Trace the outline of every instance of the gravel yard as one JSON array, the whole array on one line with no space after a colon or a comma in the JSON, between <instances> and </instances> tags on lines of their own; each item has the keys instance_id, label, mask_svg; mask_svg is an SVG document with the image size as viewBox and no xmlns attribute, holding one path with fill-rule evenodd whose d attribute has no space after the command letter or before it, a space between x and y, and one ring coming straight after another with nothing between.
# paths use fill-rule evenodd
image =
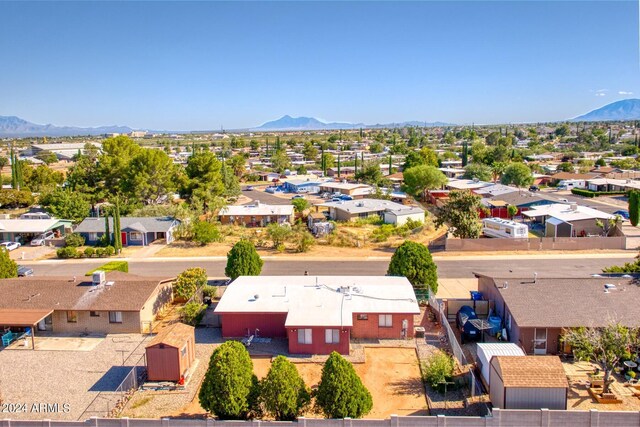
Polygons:
<instances>
[{"instance_id":1,"label":"gravel yard","mask_svg":"<svg viewBox=\"0 0 640 427\"><path fill-rule=\"evenodd\" d=\"M5 349L0 351L0 387L5 403L15 405L9 413L3 413L0 418L27 419L75 420L96 416L104 416L108 405L118 398L112 393L144 352L144 342L150 337L137 334L107 335L102 342L89 351L75 351L19 350ZM90 405L92 412L85 412Z\"/></svg>"}]
</instances>

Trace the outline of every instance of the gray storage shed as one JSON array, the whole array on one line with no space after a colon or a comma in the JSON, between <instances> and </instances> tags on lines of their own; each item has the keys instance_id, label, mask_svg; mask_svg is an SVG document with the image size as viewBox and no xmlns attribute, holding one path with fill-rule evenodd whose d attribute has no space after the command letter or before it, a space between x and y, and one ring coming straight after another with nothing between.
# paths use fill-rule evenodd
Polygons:
<instances>
[{"instance_id":1,"label":"gray storage shed","mask_svg":"<svg viewBox=\"0 0 640 427\"><path fill-rule=\"evenodd\" d=\"M556 356L496 356L491 359L490 380L490 398L493 406L502 409L538 409L567 410L568 381L560 359Z\"/></svg>"}]
</instances>

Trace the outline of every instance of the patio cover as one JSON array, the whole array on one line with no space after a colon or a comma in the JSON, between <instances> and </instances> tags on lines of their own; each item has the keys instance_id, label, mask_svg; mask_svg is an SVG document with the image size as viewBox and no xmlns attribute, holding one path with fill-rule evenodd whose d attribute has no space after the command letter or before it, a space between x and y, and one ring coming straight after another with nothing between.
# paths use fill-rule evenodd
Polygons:
<instances>
[{"instance_id":1,"label":"patio cover","mask_svg":"<svg viewBox=\"0 0 640 427\"><path fill-rule=\"evenodd\" d=\"M53 313L53 310L45 309L38 310L34 309L0 309L0 325L19 327L32 327L48 316Z\"/></svg>"}]
</instances>

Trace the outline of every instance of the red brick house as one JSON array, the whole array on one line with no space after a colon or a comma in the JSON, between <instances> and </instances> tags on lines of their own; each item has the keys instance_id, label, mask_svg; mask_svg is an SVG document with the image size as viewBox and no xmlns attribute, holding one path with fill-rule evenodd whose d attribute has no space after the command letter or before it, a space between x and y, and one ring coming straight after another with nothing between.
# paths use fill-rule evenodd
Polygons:
<instances>
[{"instance_id":1,"label":"red brick house","mask_svg":"<svg viewBox=\"0 0 640 427\"><path fill-rule=\"evenodd\" d=\"M349 355L350 338L377 339L400 339L413 337L413 316L420 312L412 285L405 277L331 276L244 276L238 278L228 287L215 310L221 317L223 338L237 338L253 336L288 339L289 352L293 354L328 354L334 351Z\"/></svg>"}]
</instances>

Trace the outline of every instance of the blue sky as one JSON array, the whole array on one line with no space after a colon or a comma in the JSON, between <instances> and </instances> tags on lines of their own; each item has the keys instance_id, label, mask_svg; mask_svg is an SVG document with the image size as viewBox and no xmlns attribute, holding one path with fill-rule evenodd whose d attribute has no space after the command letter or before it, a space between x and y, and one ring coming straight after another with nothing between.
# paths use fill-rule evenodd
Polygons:
<instances>
[{"instance_id":1,"label":"blue sky","mask_svg":"<svg viewBox=\"0 0 640 427\"><path fill-rule=\"evenodd\" d=\"M533 2L360 2L46 2L40 3L0 2L0 115L16 115L37 123L84 126L120 124L149 129L192 130L250 127L286 114L313 116L329 121L381 123L415 120L463 123L497 123L557 120L573 117L618 99L640 95L638 3L605 1Z\"/></svg>"}]
</instances>

